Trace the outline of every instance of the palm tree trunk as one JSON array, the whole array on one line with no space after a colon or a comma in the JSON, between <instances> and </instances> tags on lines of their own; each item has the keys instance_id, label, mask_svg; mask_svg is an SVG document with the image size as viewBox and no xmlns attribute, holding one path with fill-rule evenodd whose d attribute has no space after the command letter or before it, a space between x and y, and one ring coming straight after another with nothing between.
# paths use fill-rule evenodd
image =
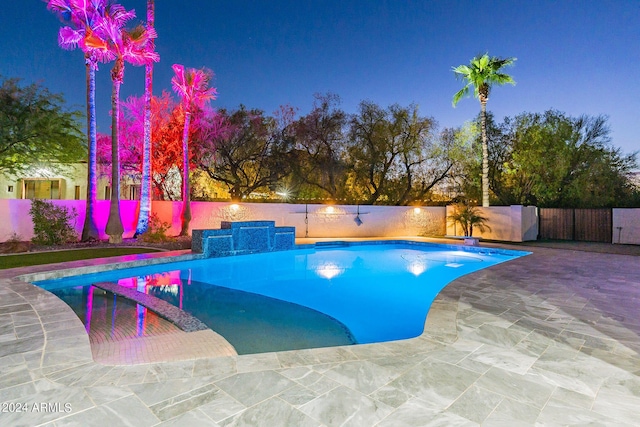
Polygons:
<instances>
[{"instance_id":1,"label":"palm tree trunk","mask_svg":"<svg viewBox=\"0 0 640 427\"><path fill-rule=\"evenodd\" d=\"M183 132L183 175L182 182L183 180L182 193L183 206L182 215L182 226L180 236L189 236L189 226L191 218L190 193L189 182L189 148L188 144L190 120L190 113L185 111L185 120Z\"/></svg>"},{"instance_id":2,"label":"palm tree trunk","mask_svg":"<svg viewBox=\"0 0 640 427\"><path fill-rule=\"evenodd\" d=\"M119 151L118 127L119 125L119 96L122 79L117 77L113 79L112 104L112 158L110 211L106 228L106 233L109 237L109 243L115 243L117 244L122 242L122 236L124 231L120 214L119 201L120 196ZM114 67L115 73L112 70L112 74L116 74L121 70L116 67L122 67L117 58Z\"/></svg>"},{"instance_id":3,"label":"palm tree trunk","mask_svg":"<svg viewBox=\"0 0 640 427\"><path fill-rule=\"evenodd\" d=\"M141 185L140 204L138 220L136 228L135 237L147 231L152 202L151 189L151 104L152 90L153 68L153 63L149 62L145 67L145 93L144 126L143 149L143 158L141 180ZM148 27L154 27L154 0L147 0L147 23ZM153 50L153 39L150 43Z\"/></svg>"},{"instance_id":4,"label":"palm tree trunk","mask_svg":"<svg viewBox=\"0 0 640 427\"><path fill-rule=\"evenodd\" d=\"M486 109L487 97L480 93L481 113L481 122L482 144L482 177L481 181L482 189L482 207L489 207L489 190L488 175L489 171L488 162L488 144L486 126Z\"/></svg>"},{"instance_id":5,"label":"palm tree trunk","mask_svg":"<svg viewBox=\"0 0 640 427\"><path fill-rule=\"evenodd\" d=\"M86 209L81 241L98 240L100 236L95 219L95 209L97 201L97 179L96 166L97 146L96 123L95 92L95 63L88 57L85 58L86 64L87 106L87 126L88 148Z\"/></svg>"}]
</instances>

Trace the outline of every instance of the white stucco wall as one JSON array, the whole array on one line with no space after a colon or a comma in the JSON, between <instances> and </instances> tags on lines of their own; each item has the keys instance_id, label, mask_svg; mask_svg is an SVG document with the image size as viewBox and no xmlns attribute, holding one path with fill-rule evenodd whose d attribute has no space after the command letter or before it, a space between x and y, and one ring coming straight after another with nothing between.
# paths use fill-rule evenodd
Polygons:
<instances>
[{"instance_id":1,"label":"white stucco wall","mask_svg":"<svg viewBox=\"0 0 640 427\"><path fill-rule=\"evenodd\" d=\"M357 206L334 205L330 208L326 205L307 205L256 203L192 202L192 214L191 229L208 228L220 228L220 221L249 220L274 220L278 226L296 226L296 237L379 237L430 235L444 235L444 207L423 207L417 209L413 207ZM33 238L33 226L29 212L31 200L0 199L0 218L7 219L0 222L0 241L6 241L16 232L23 241ZM180 232L182 206L181 202L153 201L153 210L161 221L171 224L168 235L176 235ZM135 229L138 207L138 201L121 200L120 206L125 238L132 237ZM75 210L78 214L75 227L80 235L82 228L86 206L85 201L67 200L53 200L53 204ZM98 199L96 211L96 222L102 238L108 238L104 232L109 212L109 201ZM362 223L359 227L354 220L359 211Z\"/></svg>"},{"instance_id":2,"label":"white stucco wall","mask_svg":"<svg viewBox=\"0 0 640 427\"><path fill-rule=\"evenodd\" d=\"M331 213L326 205L277 204L261 203L243 203L236 205L223 202L192 202L193 219L190 228L220 228L220 221L247 220L274 220L278 226L296 226L296 237L304 237L306 230L309 237L372 237L462 235L460 227L447 222L445 231L445 217L451 213L452 207L422 207L362 206L334 205ZM495 206L488 208L479 208L482 215L487 217L491 231L481 232L474 228L474 236L497 240L518 242L536 240L538 232L537 208L529 206ZM33 237L33 226L29 212L31 201L20 199L0 199L0 241L7 241L15 232L23 241ZM629 244L640 244L640 208L615 208L613 212L612 243ZM168 235L177 235L180 230L181 202L153 201L153 210L161 220L172 224ZM138 207L138 201L122 200L120 205L125 238L132 237L135 230ZM75 226L79 234L82 229L86 204L84 200L53 200L54 204L76 209L78 215ZM103 238L108 238L104 232L109 212L109 200L97 200L96 221ZM362 224L358 226L354 220L359 209ZM308 229L304 217L308 218Z\"/></svg>"},{"instance_id":3,"label":"white stucco wall","mask_svg":"<svg viewBox=\"0 0 640 427\"><path fill-rule=\"evenodd\" d=\"M640 244L640 208L614 208L612 214L612 220L613 224L612 233L612 242L615 244Z\"/></svg>"},{"instance_id":4,"label":"white stucco wall","mask_svg":"<svg viewBox=\"0 0 640 427\"><path fill-rule=\"evenodd\" d=\"M538 231L538 227L537 208L530 206L512 205L514 206L493 206L484 208L479 206L477 209L479 214L487 219L486 224L488 227L485 231L481 231L474 226L473 235L481 238L515 242L519 242L537 239ZM461 236L463 233L459 224L454 224L450 221L447 221L447 235L456 236ZM455 207L451 206L447 206L446 216L448 217L454 211Z\"/></svg>"},{"instance_id":5,"label":"white stucco wall","mask_svg":"<svg viewBox=\"0 0 640 427\"><path fill-rule=\"evenodd\" d=\"M33 224L29 212L31 205L31 200L25 199L0 199L0 241L5 241L11 238L15 232L21 240L30 240L33 236ZM138 201L128 201L124 200L120 202L121 214L125 231L125 237L131 237L135 231L138 205ZM86 202L83 200L50 200L54 205L66 207L71 212L74 208L77 214L74 226L80 236L83 226L86 207ZM96 223L102 235L101 238L108 238L104 232L109 213L110 200L98 200L95 213Z\"/></svg>"},{"instance_id":6,"label":"white stucco wall","mask_svg":"<svg viewBox=\"0 0 640 427\"><path fill-rule=\"evenodd\" d=\"M539 220L538 211L537 207L533 206L512 206L512 208L520 208L522 224L521 234L522 238L522 241L528 241L537 240L539 232Z\"/></svg>"},{"instance_id":7,"label":"white stucco wall","mask_svg":"<svg viewBox=\"0 0 640 427\"><path fill-rule=\"evenodd\" d=\"M371 206L330 205L263 203L245 203L235 204L220 202L192 202L193 219L191 223L191 229L220 228L220 221L259 220L274 220L277 226L296 226L296 237L365 237L433 235L444 235L444 207L424 207L417 209L413 207ZM173 224L172 230L179 233L181 202L154 202L153 210L158 213L161 220ZM359 227L355 221L359 210L362 223Z\"/></svg>"},{"instance_id":8,"label":"white stucco wall","mask_svg":"<svg viewBox=\"0 0 640 427\"><path fill-rule=\"evenodd\" d=\"M224 202L192 202L192 214L191 229L220 228L220 221L259 220L274 220L278 226L296 226L296 237L382 237L455 235L455 231L450 223L445 227L445 212L451 209L443 207L369 206L250 203L233 204ZM537 219L534 207L510 206L499 206L481 209L482 214L488 217L491 230L483 233L474 230L474 235L497 240L512 241L534 240L537 235ZM0 242L9 239L15 231L22 240L32 239L33 227L29 213L31 200L0 199ZM162 221L171 224L168 235L177 235L181 227L180 217L182 208L181 202L153 201L153 210ZM138 207L138 201L121 200L120 206L125 238L132 237L135 230ZM86 203L82 200L54 200L54 204L76 209L78 215L75 226L79 235L82 229ZM104 232L109 212L109 200L98 200L96 212L96 223L103 239L108 238ZM362 222L359 226L355 220L358 213Z\"/></svg>"}]
</instances>

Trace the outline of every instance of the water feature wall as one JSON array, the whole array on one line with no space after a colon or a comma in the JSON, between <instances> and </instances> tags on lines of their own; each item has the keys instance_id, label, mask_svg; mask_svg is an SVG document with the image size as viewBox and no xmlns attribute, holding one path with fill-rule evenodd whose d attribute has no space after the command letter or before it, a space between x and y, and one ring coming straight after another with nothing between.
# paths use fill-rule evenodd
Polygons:
<instances>
[{"instance_id":1,"label":"water feature wall","mask_svg":"<svg viewBox=\"0 0 640 427\"><path fill-rule=\"evenodd\" d=\"M194 252L202 253L207 257L217 257L251 253L267 252L293 249L295 245L295 227L275 227L275 221L241 221L237 222L223 221L220 229L198 229L192 230L192 248Z\"/></svg>"}]
</instances>

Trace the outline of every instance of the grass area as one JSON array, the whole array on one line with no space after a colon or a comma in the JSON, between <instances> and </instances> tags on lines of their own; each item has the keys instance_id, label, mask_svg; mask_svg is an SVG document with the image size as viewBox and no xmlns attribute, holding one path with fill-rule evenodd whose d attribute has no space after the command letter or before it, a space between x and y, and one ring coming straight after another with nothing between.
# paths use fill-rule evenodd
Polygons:
<instances>
[{"instance_id":1,"label":"grass area","mask_svg":"<svg viewBox=\"0 0 640 427\"><path fill-rule=\"evenodd\" d=\"M5 269L30 266L55 263L82 260L127 255L156 252L161 250L151 248L131 247L117 247L113 248L89 248L69 250L42 252L6 255L0 256L0 269Z\"/></svg>"}]
</instances>

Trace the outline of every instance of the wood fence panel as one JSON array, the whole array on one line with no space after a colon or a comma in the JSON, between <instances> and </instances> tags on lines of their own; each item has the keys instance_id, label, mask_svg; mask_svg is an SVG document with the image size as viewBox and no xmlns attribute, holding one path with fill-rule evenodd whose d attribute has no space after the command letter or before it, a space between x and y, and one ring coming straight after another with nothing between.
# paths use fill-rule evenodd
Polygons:
<instances>
[{"instance_id":1,"label":"wood fence panel","mask_svg":"<svg viewBox=\"0 0 640 427\"><path fill-rule=\"evenodd\" d=\"M540 239L569 240L612 243L612 210L607 208L605 209L569 209L541 208L539 213L540 223Z\"/></svg>"},{"instance_id":2,"label":"wood fence panel","mask_svg":"<svg viewBox=\"0 0 640 427\"><path fill-rule=\"evenodd\" d=\"M540 223L539 229L540 239L573 240L573 229L574 225L573 214L573 209L541 208L539 213Z\"/></svg>"},{"instance_id":3,"label":"wood fence panel","mask_svg":"<svg viewBox=\"0 0 640 427\"><path fill-rule=\"evenodd\" d=\"M574 240L581 241L612 243L612 209L575 209L575 231Z\"/></svg>"}]
</instances>

